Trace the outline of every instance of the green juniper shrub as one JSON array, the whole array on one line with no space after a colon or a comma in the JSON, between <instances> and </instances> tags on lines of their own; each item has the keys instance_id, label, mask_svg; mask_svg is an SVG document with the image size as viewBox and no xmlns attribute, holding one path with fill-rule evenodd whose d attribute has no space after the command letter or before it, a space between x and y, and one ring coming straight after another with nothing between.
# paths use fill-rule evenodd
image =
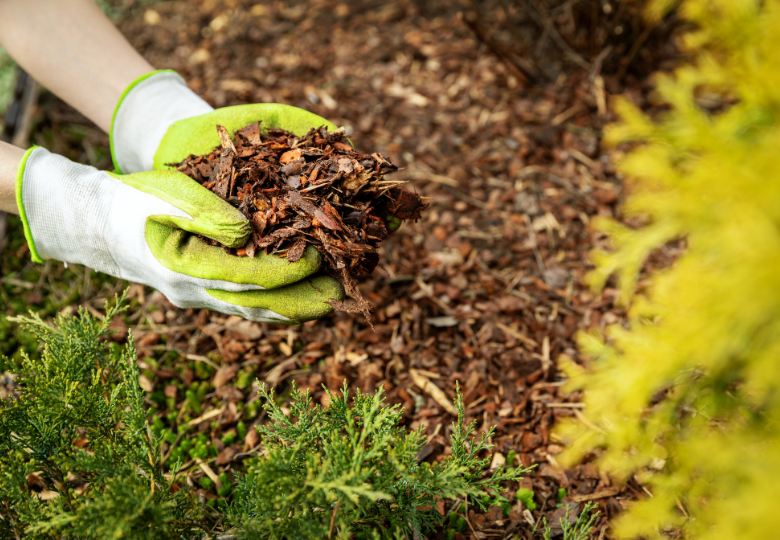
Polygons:
<instances>
[{"instance_id":1,"label":"green juniper shrub","mask_svg":"<svg viewBox=\"0 0 780 540\"><path fill-rule=\"evenodd\" d=\"M112 351L101 338L109 334L108 322L122 310L123 295L107 312L104 321L98 321L82 308L76 316L62 315L57 318L55 327L49 326L38 317L14 319L43 344L41 355L22 355L18 379L19 399L0 401L0 538L17 539L27 535L34 538L159 538L164 537L201 538L193 524L202 518L197 502L186 489L171 494L175 476L165 477L160 466L160 442L147 422L132 337L126 347ZM36 472L55 499L45 501L27 487L27 475Z\"/></svg>"},{"instance_id":2,"label":"green juniper shrub","mask_svg":"<svg viewBox=\"0 0 780 540\"><path fill-rule=\"evenodd\" d=\"M35 337L9 319L15 316L27 313L31 306L28 300L28 290L17 285L21 282L34 284L45 281L52 294L44 294L42 302L36 306L36 311L44 318L53 317L60 311L72 305L79 305L88 299L84 292L92 291L88 296L113 296L107 291L121 287L121 281L102 273L89 271L77 265L71 265L67 269L61 264L36 265L30 262L22 224L18 216L9 215L7 232L4 241L3 256L0 262L0 272L4 279L0 286L0 311L3 315L0 319L0 355L6 355L10 357L0 361L0 372L8 371L17 372L22 352L33 354L39 345ZM90 165L100 167L100 162L88 160ZM64 153L69 154L69 149L63 148ZM96 153L100 154L100 149L95 147ZM67 155L72 159L74 155Z\"/></svg>"},{"instance_id":3,"label":"green juniper shrub","mask_svg":"<svg viewBox=\"0 0 780 540\"><path fill-rule=\"evenodd\" d=\"M491 447L486 443L493 431L471 438L476 423L465 426L461 392L457 389L458 418L451 428L452 453L441 463L418 463L417 452L427 441L422 429L410 432L401 426L402 409L384 405L381 388L373 397L357 390L350 402L346 385L340 396L329 392L330 406L313 406L310 396L293 388L289 415L284 414L272 391L260 387L270 422L258 428L267 452L246 462L246 474L220 472L219 483L202 476L194 489L178 478L184 462L216 456L217 448L204 432L189 436L173 415L149 420L132 338L124 348L106 341L109 321L123 311L124 294L100 321L83 309L76 315L59 315L52 327L37 316L15 319L44 346L38 355L22 355L18 370L18 397L0 402L0 540L73 538L94 540L106 538L145 539L169 538L202 540L205 535L228 532L244 538L294 539L349 538L401 539L429 533L447 524L449 532L465 532L467 523L457 510L449 514L449 521L436 510L443 499L457 499L477 507L509 504L499 493L501 481L518 480L524 469L486 471L491 459L478 456ZM229 443L247 436L245 423L222 435ZM168 456L163 465L162 441L169 443ZM38 489L29 488L29 478L37 478Z\"/></svg>"},{"instance_id":4,"label":"green juniper shrub","mask_svg":"<svg viewBox=\"0 0 780 540\"><path fill-rule=\"evenodd\" d=\"M426 441L423 428L408 433L401 425L402 411L399 406L384 407L381 387L373 396L356 391L350 404L346 382L340 396L328 391L329 406L313 405L310 395L293 388L289 414L285 414L274 400L274 393L261 384L259 391L270 420L270 425L257 427L269 454L249 462L247 475L238 475L228 519L245 538L328 538L394 538L410 536L443 524L444 518L435 509L440 500L469 497L479 507L485 508L486 487L498 488L500 482L519 479L524 470L507 471L500 468L487 477L483 475L490 458L478 459L477 454L490 447L486 441L494 431L469 439L475 428L475 422L465 427L462 396L458 387L455 402L459 417L452 427L452 454L441 463L417 463L416 454Z\"/></svg>"}]
</instances>

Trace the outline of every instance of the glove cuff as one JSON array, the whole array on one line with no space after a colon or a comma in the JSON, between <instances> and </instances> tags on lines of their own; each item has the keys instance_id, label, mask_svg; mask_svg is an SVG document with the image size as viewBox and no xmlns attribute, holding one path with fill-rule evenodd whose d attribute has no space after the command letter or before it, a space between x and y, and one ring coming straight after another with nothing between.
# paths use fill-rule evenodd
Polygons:
<instances>
[{"instance_id":1,"label":"glove cuff","mask_svg":"<svg viewBox=\"0 0 780 540\"><path fill-rule=\"evenodd\" d=\"M38 252L31 232L23 198L23 181L28 159L33 152L40 147L34 146L25 152L17 171L15 183L15 197L20 216L23 226L24 235L29 247L32 261L38 263L42 263L43 261Z\"/></svg>"},{"instance_id":2,"label":"glove cuff","mask_svg":"<svg viewBox=\"0 0 780 540\"><path fill-rule=\"evenodd\" d=\"M125 91L119 101L113 115L110 133L111 152L116 171L125 174L152 170L155 153L170 125L177 121L213 111L212 107L188 88L183 78L172 70L161 70L144 75L132 83Z\"/></svg>"},{"instance_id":3,"label":"glove cuff","mask_svg":"<svg viewBox=\"0 0 780 540\"><path fill-rule=\"evenodd\" d=\"M33 261L40 262L48 258L68 262L82 264L99 271L117 275L118 268L111 255L103 234L118 181L92 167L75 163L63 157L49 152L43 148L36 147L26 152L17 174L16 191L17 203Z\"/></svg>"}]
</instances>

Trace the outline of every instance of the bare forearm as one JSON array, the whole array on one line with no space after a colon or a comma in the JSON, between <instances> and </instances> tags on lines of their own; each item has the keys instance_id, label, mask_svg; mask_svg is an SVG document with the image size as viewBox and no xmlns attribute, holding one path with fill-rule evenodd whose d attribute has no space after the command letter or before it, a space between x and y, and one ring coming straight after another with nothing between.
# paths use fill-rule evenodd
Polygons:
<instances>
[{"instance_id":1,"label":"bare forearm","mask_svg":"<svg viewBox=\"0 0 780 540\"><path fill-rule=\"evenodd\" d=\"M110 128L112 114L124 90L136 79L155 69L139 55L91 0L0 0L0 43L13 58L41 84L67 102L107 132Z\"/></svg>"},{"instance_id":2,"label":"bare forearm","mask_svg":"<svg viewBox=\"0 0 780 540\"><path fill-rule=\"evenodd\" d=\"M15 184L17 172L25 151L8 143L0 142L0 210L14 214L18 214L17 204L15 198Z\"/></svg>"}]
</instances>

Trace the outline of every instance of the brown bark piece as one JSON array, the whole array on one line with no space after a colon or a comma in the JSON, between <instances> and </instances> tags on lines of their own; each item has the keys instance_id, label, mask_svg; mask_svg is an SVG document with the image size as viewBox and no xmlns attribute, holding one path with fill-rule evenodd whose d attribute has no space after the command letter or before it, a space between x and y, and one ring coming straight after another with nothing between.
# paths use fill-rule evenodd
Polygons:
<instances>
[{"instance_id":1,"label":"brown bark piece","mask_svg":"<svg viewBox=\"0 0 780 540\"><path fill-rule=\"evenodd\" d=\"M280 163L286 164L298 159L302 156L302 151L298 149L294 149L283 153L279 159Z\"/></svg>"},{"instance_id":2,"label":"brown bark piece","mask_svg":"<svg viewBox=\"0 0 780 540\"><path fill-rule=\"evenodd\" d=\"M393 209L393 215L398 218L404 220L414 220L419 219L421 212L427 207L422 202L420 197L413 193L403 190L400 193Z\"/></svg>"},{"instance_id":3,"label":"brown bark piece","mask_svg":"<svg viewBox=\"0 0 780 540\"><path fill-rule=\"evenodd\" d=\"M232 177L232 171L233 155L228 152L223 150L220 156L216 171L216 182L213 189L214 193L224 199L225 199L229 196L230 184Z\"/></svg>"},{"instance_id":4,"label":"brown bark piece","mask_svg":"<svg viewBox=\"0 0 780 540\"><path fill-rule=\"evenodd\" d=\"M300 239L287 251L287 258L288 262L295 262L301 259L307 244L305 239Z\"/></svg>"},{"instance_id":5,"label":"brown bark piece","mask_svg":"<svg viewBox=\"0 0 780 540\"><path fill-rule=\"evenodd\" d=\"M256 122L246 126L237 132L240 135L246 140L249 144L256 145L261 143L260 134L260 123Z\"/></svg>"},{"instance_id":6,"label":"brown bark piece","mask_svg":"<svg viewBox=\"0 0 780 540\"><path fill-rule=\"evenodd\" d=\"M218 390L228 382L234 378L239 369L239 366L230 364L226 364L221 366L217 371L214 377L213 382L214 387Z\"/></svg>"},{"instance_id":7,"label":"brown bark piece","mask_svg":"<svg viewBox=\"0 0 780 540\"><path fill-rule=\"evenodd\" d=\"M332 211L327 213L312 203L307 200L297 192L291 191L288 196L290 201L293 205L316 219L319 223L328 228L334 230L343 230L336 220L332 215Z\"/></svg>"},{"instance_id":8,"label":"brown bark piece","mask_svg":"<svg viewBox=\"0 0 780 540\"><path fill-rule=\"evenodd\" d=\"M217 129L223 150L229 150L232 154L236 154L236 149L232 141L228 132L224 126L217 125Z\"/></svg>"}]
</instances>

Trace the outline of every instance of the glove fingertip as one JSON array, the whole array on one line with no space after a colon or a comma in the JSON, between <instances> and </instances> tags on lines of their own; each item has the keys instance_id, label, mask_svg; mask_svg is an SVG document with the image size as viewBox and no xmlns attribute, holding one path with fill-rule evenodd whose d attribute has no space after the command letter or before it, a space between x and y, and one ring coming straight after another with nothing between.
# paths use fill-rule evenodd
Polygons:
<instances>
[{"instance_id":1,"label":"glove fingertip","mask_svg":"<svg viewBox=\"0 0 780 540\"><path fill-rule=\"evenodd\" d=\"M343 300L345 296L344 288L338 281L326 276L318 276L305 279L291 285L272 290L235 292L207 288L206 292L211 296L226 303L250 309L257 309L270 310L288 319L284 324L298 324L323 317L333 312L334 308L330 302Z\"/></svg>"}]
</instances>

